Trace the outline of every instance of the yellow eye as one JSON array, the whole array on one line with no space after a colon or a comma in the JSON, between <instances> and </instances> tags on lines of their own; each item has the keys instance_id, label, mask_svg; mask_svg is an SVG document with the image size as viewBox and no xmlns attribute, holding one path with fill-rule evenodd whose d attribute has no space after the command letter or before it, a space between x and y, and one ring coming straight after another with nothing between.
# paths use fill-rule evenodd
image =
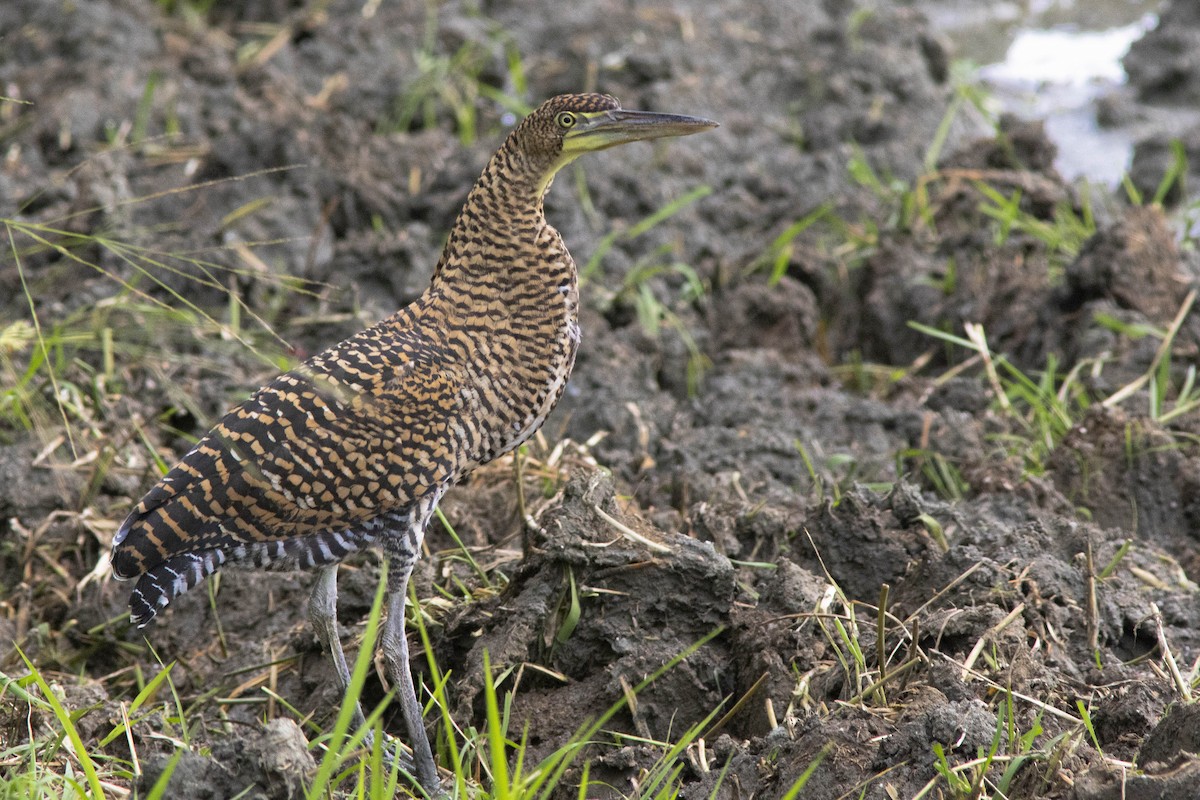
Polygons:
<instances>
[{"instance_id":1,"label":"yellow eye","mask_svg":"<svg viewBox=\"0 0 1200 800\"><path fill-rule=\"evenodd\" d=\"M575 114L565 111L557 114L555 120L559 127L565 129L570 129L576 124L577 118Z\"/></svg>"}]
</instances>

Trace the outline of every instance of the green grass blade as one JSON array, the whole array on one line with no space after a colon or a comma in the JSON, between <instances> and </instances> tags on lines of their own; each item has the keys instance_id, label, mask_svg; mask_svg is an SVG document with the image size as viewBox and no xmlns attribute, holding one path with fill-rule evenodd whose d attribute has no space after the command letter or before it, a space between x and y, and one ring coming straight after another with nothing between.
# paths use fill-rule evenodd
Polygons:
<instances>
[{"instance_id":1,"label":"green grass blade","mask_svg":"<svg viewBox=\"0 0 1200 800\"><path fill-rule=\"evenodd\" d=\"M477 562L470 551L458 535L456 531L439 507L435 508L435 514L445 530L453 540L472 570L480 579L485 587L491 588L493 584L487 572Z\"/></svg>"},{"instance_id":2,"label":"green grass blade","mask_svg":"<svg viewBox=\"0 0 1200 800\"><path fill-rule=\"evenodd\" d=\"M175 662L164 667L151 681L147 682L131 703L128 712L130 718L149 700L155 695L163 682L167 681ZM99 742L99 746L104 747L126 733L126 724L122 722L114 727L112 731Z\"/></svg>"},{"instance_id":3,"label":"green grass blade","mask_svg":"<svg viewBox=\"0 0 1200 800\"><path fill-rule=\"evenodd\" d=\"M487 736L489 751L489 760L492 774L493 786L492 797L496 800L511 800L513 788L510 784L507 760L507 747L501 723L495 687L493 683L489 654L485 649L483 656L483 664L486 716L488 728Z\"/></svg>"},{"instance_id":4,"label":"green grass blade","mask_svg":"<svg viewBox=\"0 0 1200 800\"><path fill-rule=\"evenodd\" d=\"M711 186L701 185L666 204L631 227L626 232L623 238L632 239L645 233L676 214L687 206L711 194L713 190Z\"/></svg>"},{"instance_id":5,"label":"green grass blade","mask_svg":"<svg viewBox=\"0 0 1200 800\"><path fill-rule=\"evenodd\" d=\"M569 607L555 635L555 643L561 645L567 642L577 626L581 616L581 606L577 587L574 576L573 570L568 564L569 594Z\"/></svg>"},{"instance_id":6,"label":"green grass blade","mask_svg":"<svg viewBox=\"0 0 1200 800\"><path fill-rule=\"evenodd\" d=\"M555 790L562 777L584 747L589 744L608 721L625 707L627 701L624 695L595 720L582 726L567 744L543 760L536 770L536 777L530 780L524 797L546 800L555 795ZM636 695L709 642L724 632L725 627L718 627L692 644L633 687L632 693Z\"/></svg>"},{"instance_id":7,"label":"green grass blade","mask_svg":"<svg viewBox=\"0 0 1200 800\"><path fill-rule=\"evenodd\" d=\"M825 744L814 759L810 763L785 794L781 800L796 800L802 790L821 763L833 749L834 745L830 742Z\"/></svg>"},{"instance_id":8,"label":"green grass blade","mask_svg":"<svg viewBox=\"0 0 1200 800\"><path fill-rule=\"evenodd\" d=\"M93 800L102 800L105 796L96 768L71 717L41 674L19 646L16 646L16 650L36 682L71 744L73 752L85 775Z\"/></svg>"},{"instance_id":9,"label":"green grass blade","mask_svg":"<svg viewBox=\"0 0 1200 800\"><path fill-rule=\"evenodd\" d=\"M146 800L162 800L166 795L170 780L184 752L184 749L176 749L148 794Z\"/></svg>"}]
</instances>

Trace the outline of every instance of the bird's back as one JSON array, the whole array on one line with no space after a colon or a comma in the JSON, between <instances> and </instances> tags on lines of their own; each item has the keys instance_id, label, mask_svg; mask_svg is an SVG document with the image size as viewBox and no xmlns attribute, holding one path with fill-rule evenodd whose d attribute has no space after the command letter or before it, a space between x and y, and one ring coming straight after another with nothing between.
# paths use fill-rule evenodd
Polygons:
<instances>
[{"instance_id":1,"label":"bird's back","mask_svg":"<svg viewBox=\"0 0 1200 800\"><path fill-rule=\"evenodd\" d=\"M466 375L427 316L427 304L420 301L387 320L348 339L271 382L227 414L136 506L118 531L111 560L116 578L140 578L132 600L135 623L144 624L158 609L222 565L243 563L272 568L320 566L376 542L380 535L407 536L406 519L412 508L430 493L439 491L463 471L465 446L455 434Z\"/></svg>"}]
</instances>

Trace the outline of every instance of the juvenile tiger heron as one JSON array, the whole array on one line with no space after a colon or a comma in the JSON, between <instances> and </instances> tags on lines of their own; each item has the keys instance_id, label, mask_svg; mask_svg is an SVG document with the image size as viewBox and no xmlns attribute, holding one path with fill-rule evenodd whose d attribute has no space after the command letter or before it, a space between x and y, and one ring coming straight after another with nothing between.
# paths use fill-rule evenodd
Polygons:
<instances>
[{"instance_id":1,"label":"juvenile tiger heron","mask_svg":"<svg viewBox=\"0 0 1200 800\"><path fill-rule=\"evenodd\" d=\"M580 155L631 142L697 133L717 124L697 117L626 110L611 95L579 94L551 98L521 122L492 157L465 201L426 291L410 305L278 377L231 411L135 506L115 536L111 562L117 579L138 579L130 600L133 623L144 627L171 600L223 566L268 569L318 568L308 611L321 645L331 654L343 693L349 688L350 674L335 623L337 566L350 553L379 546L388 562L388 602L380 647L407 726L416 778L426 793L435 794L440 785L410 671L403 617L407 583L436 503L465 473L517 447L540 427L564 391L579 345L577 268L556 230L545 219L542 202L556 173Z\"/></svg>"}]
</instances>

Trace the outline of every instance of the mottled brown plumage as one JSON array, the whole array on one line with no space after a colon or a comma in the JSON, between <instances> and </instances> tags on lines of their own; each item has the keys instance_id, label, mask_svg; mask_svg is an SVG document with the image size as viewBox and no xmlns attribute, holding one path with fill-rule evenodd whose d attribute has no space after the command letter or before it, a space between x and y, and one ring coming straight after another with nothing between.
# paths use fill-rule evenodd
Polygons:
<instances>
[{"instance_id":1,"label":"mottled brown plumage","mask_svg":"<svg viewBox=\"0 0 1200 800\"><path fill-rule=\"evenodd\" d=\"M402 619L405 587L431 514L443 492L465 473L518 446L540 426L560 396L571 371L579 341L577 268L558 234L544 218L542 200L556 171L580 154L629 141L697 132L714 124L694 118L624 111L609 95L564 95L547 101L516 128L488 164L465 202L428 288L414 303L275 379L229 413L135 507L113 540L112 567L118 579L138 579L131 598L132 621L143 626L174 598L222 566L322 568L309 609L319 638L333 656L344 691L350 678L336 630L336 566L349 552L380 545L389 561L389 614L381 642L409 729L418 780L430 792L438 783L410 677Z\"/></svg>"}]
</instances>

